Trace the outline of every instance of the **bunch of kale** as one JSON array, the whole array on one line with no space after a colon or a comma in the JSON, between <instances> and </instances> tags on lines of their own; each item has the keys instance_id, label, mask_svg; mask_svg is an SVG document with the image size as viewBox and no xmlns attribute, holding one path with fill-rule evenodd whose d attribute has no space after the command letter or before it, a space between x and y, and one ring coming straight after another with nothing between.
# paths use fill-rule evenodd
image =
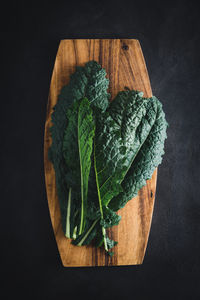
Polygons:
<instances>
[{"instance_id":1,"label":"bunch of kale","mask_svg":"<svg viewBox=\"0 0 200 300\"><path fill-rule=\"evenodd\" d=\"M52 115L53 126L51 128L52 144L49 150L49 157L54 166L56 177L56 185L61 211L62 225L65 236L72 239L73 244L80 246L89 244L92 240L95 246L104 245L105 250L112 256L113 252L109 251L117 242L109 239L106 233L106 229L119 224L120 216L115 213L131 199L136 196L139 190L146 184L146 180L150 179L156 167L161 163L164 152L164 142L166 138L167 123L162 109L162 105L156 97L144 98L142 92L127 90L119 92L113 101L109 102L110 96L107 92L109 81L106 77L106 73L96 61L90 61L83 67L77 67L76 72L72 74L68 85L63 87Z\"/></svg>"}]
</instances>

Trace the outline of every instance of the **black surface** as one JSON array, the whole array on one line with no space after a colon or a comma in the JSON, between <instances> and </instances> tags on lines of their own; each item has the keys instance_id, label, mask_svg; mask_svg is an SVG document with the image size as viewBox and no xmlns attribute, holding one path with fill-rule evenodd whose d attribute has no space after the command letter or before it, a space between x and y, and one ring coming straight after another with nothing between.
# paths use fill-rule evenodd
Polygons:
<instances>
[{"instance_id":1,"label":"black surface","mask_svg":"<svg viewBox=\"0 0 200 300\"><path fill-rule=\"evenodd\" d=\"M76 2L57 1L49 3L7 2L1 11L1 17L6 16L1 27L1 36L3 52L1 56L1 70L3 77L1 91L1 184L1 234L1 272L3 276L1 294L6 291L4 299L12 299L12 294L23 299L77 299L86 295L90 299L133 299L147 299L151 296L155 299L200 299L199 281L200 271L200 208L199 157L200 145L199 139L200 89L200 72L199 11L195 1L148 1L148 5L143 1L110 1L95 2L83 1L81 5ZM139 266L100 268L62 268L50 221L45 189L43 162L43 138L46 106L51 75L58 45L60 39L69 38L87 38L136 38L140 41L145 58L151 82L153 93L162 101L169 125L166 152L163 162L159 169L156 199L151 231L147 250L143 265Z\"/></svg>"}]
</instances>

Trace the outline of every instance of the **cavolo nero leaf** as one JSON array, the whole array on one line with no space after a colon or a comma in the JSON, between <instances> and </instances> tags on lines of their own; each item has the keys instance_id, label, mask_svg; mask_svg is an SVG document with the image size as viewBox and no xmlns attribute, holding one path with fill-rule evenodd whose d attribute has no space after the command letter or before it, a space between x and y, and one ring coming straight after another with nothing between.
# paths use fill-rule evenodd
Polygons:
<instances>
[{"instance_id":1,"label":"cavolo nero leaf","mask_svg":"<svg viewBox=\"0 0 200 300\"><path fill-rule=\"evenodd\" d=\"M106 77L106 72L96 61L89 61L84 67L77 67L75 73L72 74L70 78L69 84L63 87L58 97L58 101L54 107L51 116L52 125L50 131L52 139L52 143L48 152L50 160L53 164L55 172L56 184L57 192L60 204L62 227L64 232L66 232L67 208L69 203L71 208L71 215L70 217L71 223L76 223L77 215L77 207L67 201L70 199L74 203L73 195L70 195L68 180L71 180L69 175L67 178L67 169L63 154L63 138L67 123L66 110L75 102L85 97L87 97L93 108L97 107L103 111L105 111L108 105L110 96L107 92L109 81Z\"/></svg>"},{"instance_id":2,"label":"cavolo nero leaf","mask_svg":"<svg viewBox=\"0 0 200 300\"><path fill-rule=\"evenodd\" d=\"M118 225L121 219L121 216L118 215L112 210L108 207L104 206L103 209L103 219L100 220L100 225L104 227L105 229L110 227Z\"/></svg>"},{"instance_id":3,"label":"cavolo nero leaf","mask_svg":"<svg viewBox=\"0 0 200 300\"><path fill-rule=\"evenodd\" d=\"M79 209L80 213L80 222L77 226L80 235L82 233L85 225L86 219L87 200L88 188L88 183L91 165L91 157L93 145L93 139L95 130L95 126L93 118L93 113L89 102L87 98L84 98L80 101L78 101L73 104L71 109L66 110L67 116L68 124L66 129L64 133L63 144L63 154L67 168L67 177L70 178L70 197L68 201L68 207L67 218L69 220L71 205L70 206L69 201L71 198L71 194L75 194L76 202L81 204ZM66 232L70 232L68 226L71 223L68 221L66 227Z\"/></svg>"},{"instance_id":4,"label":"cavolo nero leaf","mask_svg":"<svg viewBox=\"0 0 200 300\"><path fill-rule=\"evenodd\" d=\"M162 157L164 153L164 142L167 137L166 131L168 124L165 118L165 114L162 108L162 104L160 102L157 98L153 96L151 101L154 101L157 105L156 119L146 139L139 152L126 175L122 184L123 190L120 194L113 198L109 205L110 208L116 211L123 207L127 202L137 195L139 190L146 184L146 180L150 179L155 169L162 161Z\"/></svg>"},{"instance_id":5,"label":"cavolo nero leaf","mask_svg":"<svg viewBox=\"0 0 200 300\"><path fill-rule=\"evenodd\" d=\"M98 193L102 206L107 206L112 198L122 191L121 183L147 137L156 118L157 102L150 99L143 99L141 93L134 91L125 91L119 93L106 112L97 116L96 121L96 130L94 142L94 163Z\"/></svg>"},{"instance_id":6,"label":"cavolo nero leaf","mask_svg":"<svg viewBox=\"0 0 200 300\"><path fill-rule=\"evenodd\" d=\"M106 220L109 220L111 226L119 223L119 217L113 212L107 208L111 199L123 191L121 184L139 151L146 139L156 118L157 104L156 102L150 99L146 99L142 98L142 93L134 91L125 91L119 93L106 112L98 115L96 119L96 132L94 142L94 165L96 177L96 181L101 217L102 233L104 237L104 245L106 250L108 249L107 244L105 227L108 228Z\"/></svg>"},{"instance_id":7,"label":"cavolo nero leaf","mask_svg":"<svg viewBox=\"0 0 200 300\"><path fill-rule=\"evenodd\" d=\"M105 111L108 106L109 102L110 95L107 91L109 83L109 81L106 77L106 71L95 61L90 61L84 65L86 66L77 66L75 71L70 77L69 84L64 86L61 91L59 95L57 104L55 105L55 109L63 108L65 114L66 107L70 107L72 103L86 97L89 101L93 107L97 107L103 111ZM52 116L54 119L55 115Z\"/></svg>"}]
</instances>

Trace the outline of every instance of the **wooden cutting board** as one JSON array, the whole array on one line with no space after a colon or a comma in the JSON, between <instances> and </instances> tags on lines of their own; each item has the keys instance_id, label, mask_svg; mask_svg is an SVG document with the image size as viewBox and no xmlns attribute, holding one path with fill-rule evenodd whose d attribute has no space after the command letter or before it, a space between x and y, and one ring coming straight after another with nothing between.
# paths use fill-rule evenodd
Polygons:
<instances>
[{"instance_id":1,"label":"wooden cutting board","mask_svg":"<svg viewBox=\"0 0 200 300\"><path fill-rule=\"evenodd\" d=\"M56 104L58 95L62 87L68 83L70 75L74 72L76 66L82 66L90 60L96 60L106 70L110 83L108 92L111 93L111 100L115 97L117 93L126 87L144 92L144 96L148 97L152 96L151 88L147 70L139 41L134 39L76 39L72 40L61 40L56 58L52 76L49 95L45 128L44 147L44 160L46 189L51 220L58 248L63 265L67 267L90 266L105 266L132 265L141 264L144 258L150 229L155 196L157 175L156 169L150 181L148 180L146 186L140 190L138 196L129 201L125 207L117 213L122 217L119 225L108 230L108 235L113 239L118 241L118 245L114 247L114 256L110 257L106 255L103 249L89 246L78 247L71 244L69 239L64 236L61 225L61 219L59 203L56 191L55 176L53 166L48 159L48 149L51 144L51 139L49 131L51 125L51 115L53 106Z\"/></svg>"}]
</instances>

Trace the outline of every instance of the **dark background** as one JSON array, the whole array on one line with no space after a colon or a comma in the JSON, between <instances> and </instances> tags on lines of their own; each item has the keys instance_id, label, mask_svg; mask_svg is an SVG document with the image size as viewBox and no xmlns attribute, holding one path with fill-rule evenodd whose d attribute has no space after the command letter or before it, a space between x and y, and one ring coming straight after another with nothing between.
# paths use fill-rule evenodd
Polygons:
<instances>
[{"instance_id":1,"label":"dark background","mask_svg":"<svg viewBox=\"0 0 200 300\"><path fill-rule=\"evenodd\" d=\"M0 221L1 261L0 269L3 276L1 294L5 291L4 299L12 299L12 294L23 299L77 299L85 296L89 299L148 299L151 295L154 299L200 299L199 279L200 275L200 202L199 196L200 188L199 176L200 126L199 122L200 106L200 67L199 14L197 2L191 1L89 1L79 2L72 0L49 2L9 2L1 8L1 38L2 44L1 67L3 77L1 81L1 156L1 200ZM149 241L143 265L139 266L86 268L62 268L50 220L45 189L43 159L43 143L45 116L50 80L59 40L66 38L106 38L136 38L140 41L150 77L153 93L162 101L169 125L166 152L163 162L159 169L155 207Z\"/></svg>"}]
</instances>

